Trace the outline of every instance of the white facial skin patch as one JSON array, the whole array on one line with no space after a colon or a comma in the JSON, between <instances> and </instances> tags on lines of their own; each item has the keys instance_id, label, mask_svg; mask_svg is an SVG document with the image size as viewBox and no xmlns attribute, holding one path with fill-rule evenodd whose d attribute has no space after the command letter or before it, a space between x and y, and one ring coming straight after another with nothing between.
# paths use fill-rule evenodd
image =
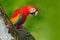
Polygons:
<instances>
[{"instance_id":1,"label":"white facial skin patch","mask_svg":"<svg viewBox=\"0 0 60 40\"><path fill-rule=\"evenodd\" d=\"M31 8L30 13L32 13L36 11L36 9L35 8Z\"/></svg>"}]
</instances>

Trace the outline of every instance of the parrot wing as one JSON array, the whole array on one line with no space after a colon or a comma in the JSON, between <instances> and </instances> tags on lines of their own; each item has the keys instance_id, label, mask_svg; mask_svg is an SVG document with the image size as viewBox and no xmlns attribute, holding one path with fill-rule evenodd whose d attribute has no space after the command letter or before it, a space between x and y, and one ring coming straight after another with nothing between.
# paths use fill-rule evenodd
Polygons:
<instances>
[{"instance_id":1,"label":"parrot wing","mask_svg":"<svg viewBox=\"0 0 60 40\"><path fill-rule=\"evenodd\" d=\"M21 22L22 20L23 15L19 13L18 15L13 18L11 18L11 20L14 25L15 26Z\"/></svg>"}]
</instances>

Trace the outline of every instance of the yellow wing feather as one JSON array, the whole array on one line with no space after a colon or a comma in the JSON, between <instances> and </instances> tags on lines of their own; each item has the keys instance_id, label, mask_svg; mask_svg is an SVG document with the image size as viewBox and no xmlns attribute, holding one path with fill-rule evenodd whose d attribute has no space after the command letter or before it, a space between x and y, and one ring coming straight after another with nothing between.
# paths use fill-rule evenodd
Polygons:
<instances>
[{"instance_id":1,"label":"yellow wing feather","mask_svg":"<svg viewBox=\"0 0 60 40\"><path fill-rule=\"evenodd\" d=\"M20 15L19 13L16 17L10 19L13 24L16 23Z\"/></svg>"}]
</instances>

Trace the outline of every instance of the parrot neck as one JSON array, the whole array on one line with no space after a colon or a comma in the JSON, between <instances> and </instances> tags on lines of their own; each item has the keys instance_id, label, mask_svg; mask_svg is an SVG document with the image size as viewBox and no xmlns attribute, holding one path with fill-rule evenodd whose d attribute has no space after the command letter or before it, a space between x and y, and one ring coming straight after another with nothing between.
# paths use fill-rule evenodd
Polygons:
<instances>
[{"instance_id":1,"label":"parrot neck","mask_svg":"<svg viewBox=\"0 0 60 40\"><path fill-rule=\"evenodd\" d=\"M29 15L29 11L27 7L24 7L18 10L20 10L20 14L21 12L24 16L28 16Z\"/></svg>"}]
</instances>

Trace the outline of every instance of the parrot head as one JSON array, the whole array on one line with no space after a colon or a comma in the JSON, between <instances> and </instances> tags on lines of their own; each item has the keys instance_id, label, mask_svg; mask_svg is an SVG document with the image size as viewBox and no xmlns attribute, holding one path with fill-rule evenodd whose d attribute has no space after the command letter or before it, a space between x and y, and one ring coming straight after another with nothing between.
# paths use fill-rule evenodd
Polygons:
<instances>
[{"instance_id":1,"label":"parrot head","mask_svg":"<svg viewBox=\"0 0 60 40\"><path fill-rule=\"evenodd\" d=\"M29 12L31 14L34 16L36 16L38 12L38 9L34 6L30 6L32 5L28 6Z\"/></svg>"}]
</instances>

